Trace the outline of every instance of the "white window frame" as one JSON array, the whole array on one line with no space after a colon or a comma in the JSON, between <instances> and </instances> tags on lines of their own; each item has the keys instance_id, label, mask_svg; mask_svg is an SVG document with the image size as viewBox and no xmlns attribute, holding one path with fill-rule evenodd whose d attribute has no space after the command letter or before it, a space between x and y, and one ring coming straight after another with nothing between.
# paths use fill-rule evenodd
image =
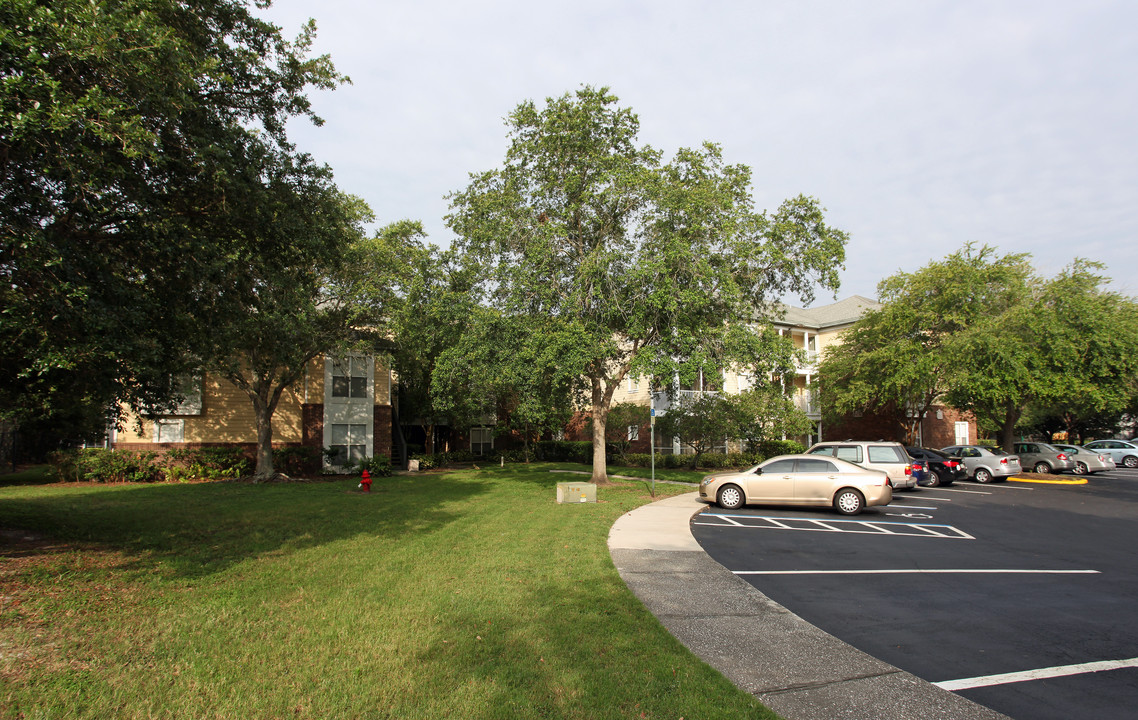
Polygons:
<instances>
[{"instance_id":1,"label":"white window frame","mask_svg":"<svg viewBox=\"0 0 1138 720\"><path fill-rule=\"evenodd\" d=\"M179 393L184 395L184 400L169 414L181 416L194 416L202 414L203 400L203 381L200 375L177 376L176 381Z\"/></svg>"},{"instance_id":2,"label":"white window frame","mask_svg":"<svg viewBox=\"0 0 1138 720\"><path fill-rule=\"evenodd\" d=\"M350 423L333 423L330 427L330 441L328 447L333 450L342 447L343 451L330 461L332 465L340 467L349 467L353 465L360 459L367 457L368 439L368 429L365 423L348 422ZM340 432L344 434L342 443L337 442L337 436Z\"/></svg>"},{"instance_id":3,"label":"white window frame","mask_svg":"<svg viewBox=\"0 0 1138 720\"><path fill-rule=\"evenodd\" d=\"M483 426L479 427L472 427L470 430L470 448L471 452L479 455L485 455L487 450L493 450L494 446L493 428ZM479 443L475 442L476 435L479 439Z\"/></svg>"},{"instance_id":4,"label":"white window frame","mask_svg":"<svg viewBox=\"0 0 1138 720\"><path fill-rule=\"evenodd\" d=\"M162 418L154 421L153 426L153 443L160 444L185 443L185 421L181 419L167 418Z\"/></svg>"},{"instance_id":5,"label":"white window frame","mask_svg":"<svg viewBox=\"0 0 1138 720\"><path fill-rule=\"evenodd\" d=\"M369 358L361 356L348 356L341 358L333 358L331 370L331 397L338 400L367 399L371 398L371 382L369 382ZM337 384L337 379L346 378L346 394L339 394Z\"/></svg>"},{"instance_id":6,"label":"white window frame","mask_svg":"<svg viewBox=\"0 0 1138 720\"><path fill-rule=\"evenodd\" d=\"M639 425L628 425L627 428L627 437L628 441L639 441Z\"/></svg>"}]
</instances>

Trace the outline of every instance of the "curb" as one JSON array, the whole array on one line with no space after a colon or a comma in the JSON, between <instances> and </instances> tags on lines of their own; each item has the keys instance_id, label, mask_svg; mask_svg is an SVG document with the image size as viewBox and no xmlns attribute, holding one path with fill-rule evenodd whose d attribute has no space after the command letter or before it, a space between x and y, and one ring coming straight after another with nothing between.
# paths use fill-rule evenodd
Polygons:
<instances>
[{"instance_id":1,"label":"curb","mask_svg":"<svg viewBox=\"0 0 1138 720\"><path fill-rule=\"evenodd\" d=\"M1008 720L1006 716L936 686L863 653L793 614L707 556L690 532L690 518L705 507L694 492L661 500L626 513L613 524L608 539L611 558L626 585L680 642L739 687L788 720Z\"/></svg>"}]
</instances>

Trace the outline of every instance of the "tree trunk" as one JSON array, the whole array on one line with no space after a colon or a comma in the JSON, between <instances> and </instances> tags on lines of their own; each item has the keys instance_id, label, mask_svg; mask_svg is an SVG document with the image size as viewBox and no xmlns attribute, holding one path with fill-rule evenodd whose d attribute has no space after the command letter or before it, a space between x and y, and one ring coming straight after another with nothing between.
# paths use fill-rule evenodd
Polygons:
<instances>
[{"instance_id":1,"label":"tree trunk","mask_svg":"<svg viewBox=\"0 0 1138 720\"><path fill-rule=\"evenodd\" d=\"M275 474L272 452L272 442L273 432L272 423L273 407L267 402L260 399L254 402L257 426L256 468L254 474L255 481L259 482L271 479Z\"/></svg>"},{"instance_id":2,"label":"tree trunk","mask_svg":"<svg viewBox=\"0 0 1138 720\"><path fill-rule=\"evenodd\" d=\"M592 382L592 388L593 454L592 482L598 484L608 484L606 451L606 443L605 439L608 407L601 383L598 379L594 378Z\"/></svg>"},{"instance_id":3,"label":"tree trunk","mask_svg":"<svg viewBox=\"0 0 1138 720\"><path fill-rule=\"evenodd\" d=\"M1013 451L1015 439L1015 427L1022 413L1021 409L1009 401L1005 409L1005 413L1001 430L1001 447L1005 452L1012 453Z\"/></svg>"}]
</instances>

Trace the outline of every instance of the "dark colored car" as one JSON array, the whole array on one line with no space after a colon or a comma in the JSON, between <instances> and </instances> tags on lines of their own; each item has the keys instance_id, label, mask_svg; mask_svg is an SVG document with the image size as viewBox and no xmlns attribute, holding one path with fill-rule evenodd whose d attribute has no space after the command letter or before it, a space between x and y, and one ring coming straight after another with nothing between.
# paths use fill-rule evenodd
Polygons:
<instances>
[{"instance_id":1,"label":"dark colored car","mask_svg":"<svg viewBox=\"0 0 1138 720\"><path fill-rule=\"evenodd\" d=\"M917 486L930 486L932 475L926 460L913 458L911 464L911 474L913 479L917 481Z\"/></svg>"},{"instance_id":2,"label":"dark colored car","mask_svg":"<svg viewBox=\"0 0 1138 720\"><path fill-rule=\"evenodd\" d=\"M968 472L961 459L931 448L905 447L908 454L916 460L925 461L929 470L927 479L919 484L933 487L950 485L959 480L965 480L968 476Z\"/></svg>"}]
</instances>

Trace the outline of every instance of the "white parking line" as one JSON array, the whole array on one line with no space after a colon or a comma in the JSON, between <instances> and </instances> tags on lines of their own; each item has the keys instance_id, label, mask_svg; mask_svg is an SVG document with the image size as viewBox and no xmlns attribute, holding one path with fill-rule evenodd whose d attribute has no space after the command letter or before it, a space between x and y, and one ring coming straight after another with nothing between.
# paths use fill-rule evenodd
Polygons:
<instances>
[{"instance_id":1,"label":"white parking line","mask_svg":"<svg viewBox=\"0 0 1138 720\"><path fill-rule=\"evenodd\" d=\"M951 691L1051 678L1128 668L1138 667L1138 657L1123 660L1094 662L1046 668L1035 670L977 677L931 683L945 689Z\"/></svg>"},{"instance_id":2,"label":"white parking line","mask_svg":"<svg viewBox=\"0 0 1138 720\"><path fill-rule=\"evenodd\" d=\"M888 509L903 509L926 510L935 510L939 508L934 507L910 506L889 504Z\"/></svg>"},{"instance_id":3,"label":"white parking line","mask_svg":"<svg viewBox=\"0 0 1138 720\"><path fill-rule=\"evenodd\" d=\"M907 569L830 570L794 570L772 571L732 571L738 575L807 575L906 574L1102 574L1099 570L1048 570L1026 569Z\"/></svg>"},{"instance_id":4,"label":"white parking line","mask_svg":"<svg viewBox=\"0 0 1138 720\"><path fill-rule=\"evenodd\" d=\"M986 484L985 487L994 490L1010 490L1031 491L1036 488L1026 487L1015 485L1009 485L1005 483L993 484Z\"/></svg>"},{"instance_id":5,"label":"white parking line","mask_svg":"<svg viewBox=\"0 0 1138 720\"><path fill-rule=\"evenodd\" d=\"M938 487L936 491L943 492L952 492L970 494L982 494L987 495L992 493L989 492L974 490L967 490L955 488L950 488Z\"/></svg>"},{"instance_id":6,"label":"white parking line","mask_svg":"<svg viewBox=\"0 0 1138 720\"><path fill-rule=\"evenodd\" d=\"M976 539L963 531L949 525L875 520L855 520L833 519L824 521L812 518L802 518L710 513L705 512L697 517L709 519L720 518L730 521L730 525L714 522L691 521L693 525L723 528L768 529L884 535L918 537L936 537L958 539ZM925 519L932 516L921 515L912 519ZM735 522L730 518L737 518L748 522Z\"/></svg>"}]
</instances>

